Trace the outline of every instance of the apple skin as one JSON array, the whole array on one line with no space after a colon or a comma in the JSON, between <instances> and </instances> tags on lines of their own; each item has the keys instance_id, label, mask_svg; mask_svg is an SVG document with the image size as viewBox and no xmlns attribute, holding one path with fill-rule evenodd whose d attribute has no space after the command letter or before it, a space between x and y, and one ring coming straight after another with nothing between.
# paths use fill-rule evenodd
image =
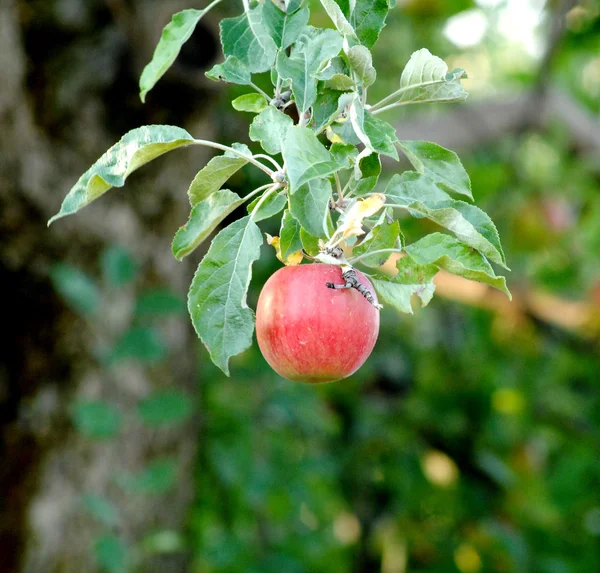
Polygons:
<instances>
[{"instance_id":1,"label":"apple skin","mask_svg":"<svg viewBox=\"0 0 600 573\"><path fill-rule=\"evenodd\" d=\"M256 328L258 344L265 359L276 372L287 379L311 383L321 383L330 382L350 376L364 363L372 351L379 333L380 312L355 289L334 290L327 287L325 283L343 284L342 273L340 266L322 264L307 264L284 267L275 272L266 282L259 296L256 314ZM356 271L360 281L376 296L372 285L362 273Z\"/></svg>"}]
</instances>

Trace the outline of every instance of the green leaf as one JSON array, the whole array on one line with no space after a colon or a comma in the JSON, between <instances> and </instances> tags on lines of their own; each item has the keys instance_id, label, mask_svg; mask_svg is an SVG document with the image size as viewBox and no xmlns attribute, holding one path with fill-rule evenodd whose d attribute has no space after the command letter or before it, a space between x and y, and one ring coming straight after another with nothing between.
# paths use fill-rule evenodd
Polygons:
<instances>
[{"instance_id":1,"label":"green leaf","mask_svg":"<svg viewBox=\"0 0 600 573\"><path fill-rule=\"evenodd\" d=\"M356 85L353 79L348 76L344 74L334 74L333 76L325 81L325 88L332 89L338 91L349 91L355 89Z\"/></svg>"},{"instance_id":2,"label":"green leaf","mask_svg":"<svg viewBox=\"0 0 600 573\"><path fill-rule=\"evenodd\" d=\"M310 129L304 127L294 126L288 129L285 144L282 149L282 154L286 164L291 193L295 193L302 185L314 179L324 177L338 170L339 165Z\"/></svg>"},{"instance_id":3,"label":"green leaf","mask_svg":"<svg viewBox=\"0 0 600 573\"><path fill-rule=\"evenodd\" d=\"M444 190L464 195L473 200L470 179L457 154L434 143L423 141L399 141L398 145L418 172L431 178Z\"/></svg>"},{"instance_id":4,"label":"green leaf","mask_svg":"<svg viewBox=\"0 0 600 573\"><path fill-rule=\"evenodd\" d=\"M349 109L349 113L352 126L356 135L367 148L365 152L369 150L390 156L398 161L398 154L395 145L397 141L396 132L394 128L389 124L377 118L363 108L359 95L355 95L354 99Z\"/></svg>"},{"instance_id":5,"label":"green leaf","mask_svg":"<svg viewBox=\"0 0 600 573\"><path fill-rule=\"evenodd\" d=\"M93 494L87 494L82 497L82 504L92 517L104 525L111 527L119 523L119 516L117 508L107 499L105 497Z\"/></svg>"},{"instance_id":6,"label":"green leaf","mask_svg":"<svg viewBox=\"0 0 600 573\"><path fill-rule=\"evenodd\" d=\"M288 255L296 252L302 250L302 243L300 234L301 228L300 224L292 215L289 210L286 210L283 215L280 233L280 243L281 255L283 259L286 259Z\"/></svg>"},{"instance_id":7,"label":"green leaf","mask_svg":"<svg viewBox=\"0 0 600 573\"><path fill-rule=\"evenodd\" d=\"M107 573L125 573L128 569L129 556L127 547L124 541L113 535L109 534L96 538L94 542L94 556L97 563L101 570Z\"/></svg>"},{"instance_id":8,"label":"green leaf","mask_svg":"<svg viewBox=\"0 0 600 573\"><path fill-rule=\"evenodd\" d=\"M476 207L463 201L453 200L448 194L441 190L431 178L414 172L406 172L392 177L385 192L388 206L396 206L406 208L414 215L428 218L443 227L453 232L460 241L478 250L490 260L506 268L506 263L496 228L488 215Z\"/></svg>"},{"instance_id":9,"label":"green leaf","mask_svg":"<svg viewBox=\"0 0 600 573\"><path fill-rule=\"evenodd\" d=\"M171 425L184 422L188 419L192 412L192 404L190 399L186 394L179 390L175 389L158 390L150 396L139 403L138 408L139 413L145 424L151 427L158 427L166 425Z\"/></svg>"},{"instance_id":10,"label":"green leaf","mask_svg":"<svg viewBox=\"0 0 600 573\"><path fill-rule=\"evenodd\" d=\"M353 100L353 94L345 93L340 94L337 90L325 89L318 94L317 99L313 107L313 113L314 129L317 134L322 132L325 128L333 123Z\"/></svg>"},{"instance_id":11,"label":"green leaf","mask_svg":"<svg viewBox=\"0 0 600 573\"><path fill-rule=\"evenodd\" d=\"M343 41L341 36L336 31L328 29L318 29L310 26L306 26L294 46L289 58L282 49L277 58L277 71L282 78L291 82L292 90L298 111L302 114L309 110L317 98L317 88L318 80L314 76L327 62L341 51Z\"/></svg>"},{"instance_id":12,"label":"green leaf","mask_svg":"<svg viewBox=\"0 0 600 573\"><path fill-rule=\"evenodd\" d=\"M188 9L174 14L171 21L163 30L158 44L151 60L145 67L141 75L139 84L141 101L144 102L147 94L170 67L179 53L183 44L190 38L201 18L216 3L212 3L207 8L202 10Z\"/></svg>"},{"instance_id":13,"label":"green leaf","mask_svg":"<svg viewBox=\"0 0 600 573\"><path fill-rule=\"evenodd\" d=\"M426 48L413 53L401 76L400 84L401 92L398 102L414 103L437 102L453 102L465 100L468 96L461 83L461 79L467 77L465 70L456 70L449 74L447 65L443 60L431 54Z\"/></svg>"},{"instance_id":14,"label":"green leaf","mask_svg":"<svg viewBox=\"0 0 600 573\"><path fill-rule=\"evenodd\" d=\"M213 193L205 199L195 204L190 214L188 222L178 230L172 243L172 252L176 259L181 261L186 256L195 250L215 229L223 220L239 206L244 203L244 199L240 198L237 194L225 189L221 189Z\"/></svg>"},{"instance_id":15,"label":"green leaf","mask_svg":"<svg viewBox=\"0 0 600 573\"><path fill-rule=\"evenodd\" d=\"M237 17L224 19L220 22L221 41L225 55L235 57L246 66L251 73L258 73L267 71L273 66L277 53L277 46L271 37L263 19L263 5L261 4L253 8L247 9L245 13Z\"/></svg>"},{"instance_id":16,"label":"green leaf","mask_svg":"<svg viewBox=\"0 0 600 573\"><path fill-rule=\"evenodd\" d=\"M421 300L422 306L426 306L434 295L435 285L432 280L439 269L433 265L418 265L410 256L405 256L397 261L398 274L392 278L382 276L370 280L377 292L380 303L389 305L404 313L413 314L411 299L413 295L417 295Z\"/></svg>"},{"instance_id":17,"label":"green leaf","mask_svg":"<svg viewBox=\"0 0 600 573\"><path fill-rule=\"evenodd\" d=\"M245 159L237 155L228 152L221 156L213 157L202 170L199 171L190 185L188 192L189 199L192 207L209 197L213 193L219 189L231 176L249 162ZM234 143L231 147L246 155L251 156L251 152L246 145Z\"/></svg>"},{"instance_id":18,"label":"green leaf","mask_svg":"<svg viewBox=\"0 0 600 573\"><path fill-rule=\"evenodd\" d=\"M261 205L258 211L254 214L253 221L258 222L267 219L281 212L287 204L287 198L285 194L271 193ZM247 210L249 214L251 214L261 198L260 196L249 204Z\"/></svg>"},{"instance_id":19,"label":"green leaf","mask_svg":"<svg viewBox=\"0 0 600 573\"><path fill-rule=\"evenodd\" d=\"M451 273L468 279L486 283L503 292L510 298L512 298L506 284L505 277L497 276L489 263L483 255L451 236L440 233L432 233L413 244L406 246L405 250L415 262L422 265L433 264Z\"/></svg>"},{"instance_id":20,"label":"green leaf","mask_svg":"<svg viewBox=\"0 0 600 573\"><path fill-rule=\"evenodd\" d=\"M153 125L138 128L129 132L116 144L109 149L94 165L83 174L65 198L63 202L59 213L50 219L48 225L58 219L76 212L102 195L112 187L122 187L127 177L134 171L148 162L169 151L194 143L194 138L184 130L177 127L165 125Z\"/></svg>"},{"instance_id":21,"label":"green leaf","mask_svg":"<svg viewBox=\"0 0 600 573\"><path fill-rule=\"evenodd\" d=\"M148 555L166 555L184 552L187 548L186 537L182 533L171 530L161 530L145 536L142 543L143 552Z\"/></svg>"},{"instance_id":22,"label":"green leaf","mask_svg":"<svg viewBox=\"0 0 600 573\"><path fill-rule=\"evenodd\" d=\"M158 331L151 327L133 327L124 333L110 353L109 358L110 362L115 363L121 362L127 360L135 360L143 362L154 363L159 361L166 357L168 350Z\"/></svg>"},{"instance_id":23,"label":"green leaf","mask_svg":"<svg viewBox=\"0 0 600 573\"><path fill-rule=\"evenodd\" d=\"M334 0L319 0L327 13L338 30L343 36L347 36L357 41L359 40L352 26L348 21L339 7Z\"/></svg>"},{"instance_id":24,"label":"green leaf","mask_svg":"<svg viewBox=\"0 0 600 573\"><path fill-rule=\"evenodd\" d=\"M278 48L285 49L294 43L308 22L310 14L308 6L293 13L289 12L284 12L280 9L271 1L264 2L263 13L263 18L266 27Z\"/></svg>"},{"instance_id":25,"label":"green leaf","mask_svg":"<svg viewBox=\"0 0 600 573\"><path fill-rule=\"evenodd\" d=\"M121 423L121 418L119 412L115 407L108 403L99 401L81 401L74 404L72 408L72 416L73 422L78 432L87 438L98 439L106 439L114 437L119 431Z\"/></svg>"},{"instance_id":26,"label":"green leaf","mask_svg":"<svg viewBox=\"0 0 600 573\"><path fill-rule=\"evenodd\" d=\"M65 264L59 263L52 266L49 274L55 289L73 311L84 316L90 316L97 312L101 301L101 297L100 292L94 280L88 275L76 268Z\"/></svg>"},{"instance_id":27,"label":"green leaf","mask_svg":"<svg viewBox=\"0 0 600 573\"><path fill-rule=\"evenodd\" d=\"M389 9L388 0L356 0L355 8L352 12L350 20L362 45L370 49L376 42L384 26Z\"/></svg>"},{"instance_id":28,"label":"green leaf","mask_svg":"<svg viewBox=\"0 0 600 573\"><path fill-rule=\"evenodd\" d=\"M156 459L148 464L145 469L135 475L127 474L121 474L117 479L120 486L124 489L134 493L155 495L165 493L172 489L176 482L177 474L177 468L175 460L170 457Z\"/></svg>"},{"instance_id":29,"label":"green leaf","mask_svg":"<svg viewBox=\"0 0 600 573\"><path fill-rule=\"evenodd\" d=\"M112 245L103 250L101 261L104 281L111 286L118 288L123 286L134 280L137 274L137 265L127 250L119 245Z\"/></svg>"},{"instance_id":30,"label":"green leaf","mask_svg":"<svg viewBox=\"0 0 600 573\"><path fill-rule=\"evenodd\" d=\"M386 155L398 160L399 158L395 145L398 141L395 128L388 123L376 117L368 111L365 110L364 117L364 130L370 141L372 149L378 153Z\"/></svg>"},{"instance_id":31,"label":"green leaf","mask_svg":"<svg viewBox=\"0 0 600 573\"><path fill-rule=\"evenodd\" d=\"M302 246L304 250L307 254L311 256L315 256L319 254L320 250L319 245L319 237L316 237L307 232L304 228L300 228L300 234Z\"/></svg>"},{"instance_id":32,"label":"green leaf","mask_svg":"<svg viewBox=\"0 0 600 573\"><path fill-rule=\"evenodd\" d=\"M262 236L257 225L248 216L236 221L224 229L213 239L210 249L198 267L192 282L188 297L188 307L196 332L209 351L213 362L229 376L228 364L229 358L245 350L251 345L254 326L254 317L246 302L246 296L251 277L251 265L259 258Z\"/></svg>"},{"instance_id":33,"label":"green leaf","mask_svg":"<svg viewBox=\"0 0 600 573\"><path fill-rule=\"evenodd\" d=\"M381 173L382 168L380 159L379 154L374 152L361 158L359 165L359 169L363 178L367 178L374 177L378 178Z\"/></svg>"},{"instance_id":34,"label":"green leaf","mask_svg":"<svg viewBox=\"0 0 600 573\"><path fill-rule=\"evenodd\" d=\"M187 309L184 300L177 294L165 289L160 288L145 291L139 297L136 302L135 313L136 317L149 317L171 315L181 314Z\"/></svg>"},{"instance_id":35,"label":"green leaf","mask_svg":"<svg viewBox=\"0 0 600 573\"><path fill-rule=\"evenodd\" d=\"M290 195L290 213L300 224L307 231L312 235L318 237L325 237L327 221L329 213L329 204L332 194L332 187L330 182L326 179L314 179L298 188L295 193Z\"/></svg>"},{"instance_id":36,"label":"green leaf","mask_svg":"<svg viewBox=\"0 0 600 573\"><path fill-rule=\"evenodd\" d=\"M270 106L256 116L251 124L249 133L251 141L259 141L264 150L271 155L280 153L287 134L288 129L294 125L293 119L274 107Z\"/></svg>"},{"instance_id":37,"label":"green leaf","mask_svg":"<svg viewBox=\"0 0 600 573\"><path fill-rule=\"evenodd\" d=\"M232 107L238 111L254 113L259 113L268 107L268 102L262 94L254 93L249 93L241 96L232 101Z\"/></svg>"},{"instance_id":38,"label":"green leaf","mask_svg":"<svg viewBox=\"0 0 600 573\"><path fill-rule=\"evenodd\" d=\"M350 168L357 160L358 156L358 151L355 146L348 144L344 144L337 142L330 146L329 151L333 160L338 164L340 169Z\"/></svg>"},{"instance_id":39,"label":"green leaf","mask_svg":"<svg viewBox=\"0 0 600 573\"><path fill-rule=\"evenodd\" d=\"M402 248L402 238L399 221L394 221L391 223L387 222L384 213L377 225L375 225L360 244L353 249L353 256L363 256L384 249ZM363 258L359 261L365 265L371 267L378 267L384 264L388 259L392 253L390 252L385 252Z\"/></svg>"},{"instance_id":40,"label":"green leaf","mask_svg":"<svg viewBox=\"0 0 600 573\"><path fill-rule=\"evenodd\" d=\"M214 81L222 81L235 84L244 85L249 85L252 80L250 70L239 59L229 55L222 64L217 64L210 70L205 73L206 77Z\"/></svg>"},{"instance_id":41,"label":"green leaf","mask_svg":"<svg viewBox=\"0 0 600 573\"><path fill-rule=\"evenodd\" d=\"M363 46L357 45L350 48L347 55L350 68L351 68L358 77L364 87L368 87L374 83L376 79L376 71L372 63L372 56L370 50Z\"/></svg>"}]
</instances>

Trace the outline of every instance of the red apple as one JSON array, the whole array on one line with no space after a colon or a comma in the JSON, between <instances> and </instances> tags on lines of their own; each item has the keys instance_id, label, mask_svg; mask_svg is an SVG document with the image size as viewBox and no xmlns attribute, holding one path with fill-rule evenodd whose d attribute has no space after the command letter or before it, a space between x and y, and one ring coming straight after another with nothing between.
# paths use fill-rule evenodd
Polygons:
<instances>
[{"instance_id":1,"label":"red apple","mask_svg":"<svg viewBox=\"0 0 600 573\"><path fill-rule=\"evenodd\" d=\"M373 350L379 331L379 311L355 289L335 290L327 287L325 283L344 284L340 266L321 264L307 264L281 268L268 279L259 296L256 315L257 340L262 353L269 364L279 375L292 380L314 383L330 382L350 376L364 363ZM360 281L376 296L371 284L363 274L356 270Z\"/></svg>"}]
</instances>

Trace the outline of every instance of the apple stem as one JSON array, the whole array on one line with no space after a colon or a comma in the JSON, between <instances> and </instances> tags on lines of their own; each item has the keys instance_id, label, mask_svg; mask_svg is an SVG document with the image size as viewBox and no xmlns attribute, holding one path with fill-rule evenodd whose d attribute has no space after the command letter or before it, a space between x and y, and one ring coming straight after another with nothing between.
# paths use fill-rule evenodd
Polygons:
<instances>
[{"instance_id":1,"label":"apple stem","mask_svg":"<svg viewBox=\"0 0 600 573\"><path fill-rule=\"evenodd\" d=\"M376 309L380 310L383 307L375 301L375 298L369 289L364 285L359 280L355 270L351 267L349 267L341 274L345 282L343 285L338 285L328 282L326 284L327 288L329 288L337 290L354 288L366 298L368 302L372 304Z\"/></svg>"}]
</instances>

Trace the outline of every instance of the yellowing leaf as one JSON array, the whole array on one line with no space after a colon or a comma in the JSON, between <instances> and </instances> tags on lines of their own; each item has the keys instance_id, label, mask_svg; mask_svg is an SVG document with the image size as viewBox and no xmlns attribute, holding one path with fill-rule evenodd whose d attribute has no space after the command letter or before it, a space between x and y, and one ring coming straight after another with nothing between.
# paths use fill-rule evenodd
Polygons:
<instances>
[{"instance_id":1,"label":"yellowing leaf","mask_svg":"<svg viewBox=\"0 0 600 573\"><path fill-rule=\"evenodd\" d=\"M279 260L287 266L296 266L300 264L303 259L303 255L302 251L298 251L290 254L284 259L281 255L280 239L277 236L273 237L267 233L266 235L267 239L267 243L271 246L276 250L276 255Z\"/></svg>"},{"instance_id":2,"label":"yellowing leaf","mask_svg":"<svg viewBox=\"0 0 600 573\"><path fill-rule=\"evenodd\" d=\"M375 214L384 206L386 198L384 194L377 193L366 199L357 201L346 214L344 218L344 222L337 232L342 234L343 238L362 235L365 232L362 227L362 220Z\"/></svg>"}]
</instances>

